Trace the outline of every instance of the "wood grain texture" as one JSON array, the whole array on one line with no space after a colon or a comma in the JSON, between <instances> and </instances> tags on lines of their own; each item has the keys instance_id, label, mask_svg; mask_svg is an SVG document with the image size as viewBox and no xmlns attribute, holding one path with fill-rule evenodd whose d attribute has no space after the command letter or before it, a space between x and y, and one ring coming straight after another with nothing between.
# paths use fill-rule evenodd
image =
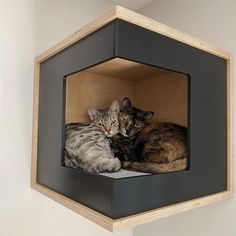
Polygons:
<instances>
[{"instance_id":1,"label":"wood grain texture","mask_svg":"<svg viewBox=\"0 0 236 236\"><path fill-rule=\"evenodd\" d=\"M66 123L79 122L88 122L87 107L94 107L95 109L108 108L114 100L122 101L124 97L129 97L134 105L135 106L145 111L154 111L154 120L157 120L161 122L172 122L187 127L188 113L188 81L186 75L145 65L138 63L122 59L114 59L112 60L101 64L72 75L67 78L66 101ZM123 74L123 71L129 71L128 76Z\"/></svg>"},{"instance_id":2,"label":"wood grain texture","mask_svg":"<svg viewBox=\"0 0 236 236\"><path fill-rule=\"evenodd\" d=\"M231 53L230 53L215 46L211 44L209 44L203 41L188 34L184 33L166 25L155 20L142 15L136 12L130 10L121 6L116 6L116 17L122 19L139 26L150 30L154 32L159 33L163 35L189 45L200 49L217 56L227 59L231 56Z\"/></svg>"},{"instance_id":3,"label":"wood grain texture","mask_svg":"<svg viewBox=\"0 0 236 236\"><path fill-rule=\"evenodd\" d=\"M132 61L119 58L115 58L106 62L90 68L85 71L88 72L103 75L114 77L114 76L121 79L132 80L139 80L144 79L149 77L158 76L166 74L171 73L171 71L164 69L139 63Z\"/></svg>"},{"instance_id":4,"label":"wood grain texture","mask_svg":"<svg viewBox=\"0 0 236 236\"><path fill-rule=\"evenodd\" d=\"M40 70L40 63L36 60L35 59L34 76L34 91L33 110L33 118L32 137L32 153L31 172L31 179L32 183L36 183L37 181L37 160L38 140L38 125L39 105L39 90Z\"/></svg>"},{"instance_id":5,"label":"wood grain texture","mask_svg":"<svg viewBox=\"0 0 236 236\"><path fill-rule=\"evenodd\" d=\"M222 200L226 199L231 196L230 192L228 191L223 192L192 200L193 201L188 201L166 207L145 212L127 217L121 218L117 220L114 220L95 211L66 197L37 183L32 183L31 187L37 191L54 200L60 204L79 214L83 216L104 228L112 232L116 232L122 230L142 224L153 221L158 219L163 218L186 211L210 204Z\"/></svg>"},{"instance_id":6,"label":"wood grain texture","mask_svg":"<svg viewBox=\"0 0 236 236\"><path fill-rule=\"evenodd\" d=\"M233 87L234 89L233 78L233 58L232 53L229 58L227 60L227 170L228 168L227 173L228 174L227 179L227 186L228 190L231 195L233 194L233 186L234 174L233 165L234 167L233 158L233 143L234 137L233 133L234 127L233 118L234 98L234 94Z\"/></svg>"},{"instance_id":7,"label":"wood grain texture","mask_svg":"<svg viewBox=\"0 0 236 236\"><path fill-rule=\"evenodd\" d=\"M187 127L188 117L188 80L186 75L174 72L170 73L156 76L137 81L134 86L134 105L139 108L146 111L154 111L154 120L161 122L169 122L178 124Z\"/></svg>"},{"instance_id":8,"label":"wood grain texture","mask_svg":"<svg viewBox=\"0 0 236 236\"><path fill-rule=\"evenodd\" d=\"M117 18L117 14L116 13L117 9L118 8L114 7L113 8L108 11L107 11L99 17L77 31L63 40L58 43L54 46L37 56L36 59L39 63L41 63L56 54L75 43L93 32L98 29L110 22L116 18Z\"/></svg>"},{"instance_id":9,"label":"wood grain texture","mask_svg":"<svg viewBox=\"0 0 236 236\"><path fill-rule=\"evenodd\" d=\"M92 107L96 109L101 109L110 107L111 103L115 100L121 101L126 96L134 100L134 82L130 80L124 80L105 75L96 74L85 72L81 72L70 76L67 78L66 115L66 123L79 122L88 122L89 118L87 112L88 107Z\"/></svg>"},{"instance_id":10,"label":"wood grain texture","mask_svg":"<svg viewBox=\"0 0 236 236\"><path fill-rule=\"evenodd\" d=\"M37 183L32 183L31 186L32 188L50 198L54 200L60 204L81 215L92 221L97 224L110 231L113 231L113 220L110 218L97 212L97 211L91 209L60 194L52 190Z\"/></svg>"},{"instance_id":11,"label":"wood grain texture","mask_svg":"<svg viewBox=\"0 0 236 236\"><path fill-rule=\"evenodd\" d=\"M205 51L223 58L228 59L232 54L215 46L207 43L201 40L187 34L177 30L159 22L135 12L120 6L116 6L111 9L107 11L98 18L94 20L65 39L58 43L54 46L38 56L36 60L40 63L44 61L80 40L101 27L106 24L117 18L125 20L129 22L158 33L159 33L168 37L187 44Z\"/></svg>"},{"instance_id":12,"label":"wood grain texture","mask_svg":"<svg viewBox=\"0 0 236 236\"><path fill-rule=\"evenodd\" d=\"M158 209L141 213L139 214L128 217L122 218L118 220L115 220L113 224L113 232L121 230L126 228L135 226L149 222L153 221L157 219L163 218L193 209L223 200L224 200L230 197L231 195L228 191L224 191L224 192L219 193L192 200L193 201L188 201Z\"/></svg>"},{"instance_id":13,"label":"wood grain texture","mask_svg":"<svg viewBox=\"0 0 236 236\"><path fill-rule=\"evenodd\" d=\"M232 196L233 188L233 97L232 54L228 52L206 43L198 39L174 29L156 21L132 11L119 6L116 6L95 20L45 52L41 54L36 58L35 63L34 97L33 133L32 150L32 188L85 217L111 231L115 231L134 226L161 218L209 204ZM40 77L40 63L44 61L78 41L116 18L119 18L148 29L189 45L200 49L212 54L226 59L228 63L227 84L227 116L227 136L228 180L228 189L226 191L185 202L163 208L150 211L127 217L116 220L111 219L68 198L37 183L37 168L38 122L39 81Z\"/></svg>"}]
</instances>

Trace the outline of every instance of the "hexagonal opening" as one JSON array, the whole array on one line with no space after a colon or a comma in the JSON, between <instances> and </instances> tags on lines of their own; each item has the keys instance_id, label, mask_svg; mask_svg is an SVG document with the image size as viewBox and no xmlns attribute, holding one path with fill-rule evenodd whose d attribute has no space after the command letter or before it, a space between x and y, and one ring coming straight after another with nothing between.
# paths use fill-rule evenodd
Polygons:
<instances>
[{"instance_id":1,"label":"hexagonal opening","mask_svg":"<svg viewBox=\"0 0 236 236\"><path fill-rule=\"evenodd\" d=\"M90 121L87 112L87 107L93 107L96 109L108 108L114 100L122 101L126 97L130 98L134 106L144 111L154 111L153 122L168 122L177 124L186 127L189 133L188 125L189 121L189 89L190 77L186 74L173 71L166 69L119 58L116 58L88 68L68 76L65 79L65 124L74 123L82 123ZM129 171L124 172L121 171L112 173L104 173L103 175L116 178L141 175L145 173ZM188 170L189 166L189 156L188 158Z\"/></svg>"}]
</instances>

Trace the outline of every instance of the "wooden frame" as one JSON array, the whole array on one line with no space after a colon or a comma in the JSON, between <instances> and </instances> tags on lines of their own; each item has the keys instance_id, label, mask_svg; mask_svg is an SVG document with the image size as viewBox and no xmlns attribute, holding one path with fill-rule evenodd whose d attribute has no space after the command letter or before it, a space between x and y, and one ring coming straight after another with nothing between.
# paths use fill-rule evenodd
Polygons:
<instances>
[{"instance_id":1,"label":"wooden frame","mask_svg":"<svg viewBox=\"0 0 236 236\"><path fill-rule=\"evenodd\" d=\"M232 196L233 190L233 114L233 75L232 69L233 65L232 60L232 54L228 52L208 44L200 40L169 27L156 21L119 6L116 6L91 23L84 27L50 49L38 56L35 60L34 100L33 121L33 132L32 155L32 188L54 200L68 208L80 214L110 231L115 231L134 226L160 218L168 216L222 200ZM189 45L225 59L227 60L227 143L227 162L228 160L227 191L222 192L196 199L161 208L130 216L114 220L76 202L52 190L37 183L37 152L38 124L39 90L39 69L42 62L78 41L116 18L120 18L129 22L148 29Z\"/></svg>"}]
</instances>

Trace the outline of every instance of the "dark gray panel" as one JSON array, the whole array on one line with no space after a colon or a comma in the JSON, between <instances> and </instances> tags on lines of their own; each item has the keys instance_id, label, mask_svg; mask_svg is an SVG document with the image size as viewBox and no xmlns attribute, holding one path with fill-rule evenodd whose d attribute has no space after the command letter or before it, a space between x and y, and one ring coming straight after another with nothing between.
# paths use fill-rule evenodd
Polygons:
<instances>
[{"instance_id":1,"label":"dark gray panel","mask_svg":"<svg viewBox=\"0 0 236 236\"><path fill-rule=\"evenodd\" d=\"M116 47L116 56L127 59L180 72L189 74L191 78L190 89L189 137L191 142L189 143L190 151L190 169L184 172L172 173L147 176L129 179L120 179L115 182L116 199L113 206L113 216L117 218L152 209L219 192L227 189L227 113L226 60L158 34L126 22L122 20L118 20L116 30L117 36Z\"/></svg>"},{"instance_id":2,"label":"dark gray panel","mask_svg":"<svg viewBox=\"0 0 236 236\"><path fill-rule=\"evenodd\" d=\"M109 24L92 34L76 43L70 47L47 60L41 64L40 83L39 122L39 129L38 168L37 179L39 183L52 189L79 202L105 214L111 214L111 205L113 189L112 180L102 176L97 176L86 174L81 171L78 171L61 166L62 145L63 143L64 121L63 80L64 76L109 59L113 56L114 42L114 28L113 24Z\"/></svg>"}]
</instances>

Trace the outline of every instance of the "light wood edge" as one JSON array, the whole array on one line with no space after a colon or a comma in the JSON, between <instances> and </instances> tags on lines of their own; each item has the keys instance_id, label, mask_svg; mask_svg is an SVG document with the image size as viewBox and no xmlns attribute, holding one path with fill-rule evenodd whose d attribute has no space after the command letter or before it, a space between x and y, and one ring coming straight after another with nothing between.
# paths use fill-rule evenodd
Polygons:
<instances>
[{"instance_id":1,"label":"light wood edge","mask_svg":"<svg viewBox=\"0 0 236 236\"><path fill-rule=\"evenodd\" d=\"M116 6L116 14L118 18L125 20L129 22L150 30L154 32L159 33L163 35L176 40L187 44L205 51L207 52L223 58L228 59L229 58L231 54L230 53L215 46L207 43L199 39L168 26L155 20L128 9L121 6Z\"/></svg>"},{"instance_id":2,"label":"light wood edge","mask_svg":"<svg viewBox=\"0 0 236 236\"><path fill-rule=\"evenodd\" d=\"M169 206L146 212L119 219L120 220L115 220L113 224L113 232L117 231L122 230L129 227L133 227L142 224L153 221L158 219L163 218L170 216L193 209L223 200L228 198L232 195L229 191L226 191L211 195L210 195L181 203Z\"/></svg>"},{"instance_id":3,"label":"light wood edge","mask_svg":"<svg viewBox=\"0 0 236 236\"><path fill-rule=\"evenodd\" d=\"M234 136L233 132L234 128L233 116L234 106L234 95L233 86L234 88L233 79L233 56L231 53L230 56L227 60L227 175L228 173L227 180L227 184L228 190L233 196L233 181L234 177L233 160L233 144Z\"/></svg>"},{"instance_id":4,"label":"light wood edge","mask_svg":"<svg viewBox=\"0 0 236 236\"><path fill-rule=\"evenodd\" d=\"M32 183L36 183L37 181L37 160L38 140L38 124L39 104L39 89L40 69L40 63L35 58L34 69L34 93L33 102L33 118L32 137L32 153L31 172L31 179Z\"/></svg>"},{"instance_id":5,"label":"light wood edge","mask_svg":"<svg viewBox=\"0 0 236 236\"><path fill-rule=\"evenodd\" d=\"M31 187L37 191L54 200L58 203L81 215L104 228L105 229L114 232L120 231L129 228L142 224L173 215L203 206L223 200L228 198L232 195L230 191L226 191L211 195L177 204L165 207L126 217L114 220L87 207L64 196L52 190L37 183L32 183Z\"/></svg>"},{"instance_id":6,"label":"light wood edge","mask_svg":"<svg viewBox=\"0 0 236 236\"><path fill-rule=\"evenodd\" d=\"M120 6L116 6L97 19L73 34L50 49L36 57L35 62L34 96L33 123L32 163L32 182L31 184L32 188L85 217L110 231L116 231L148 222L175 214L202 206L222 200L232 196L233 190L233 73L232 69L233 65L232 60L233 59L232 54L228 52L206 43L189 35L183 33L156 21ZM228 150L227 148L228 160L228 187L227 191L181 203L174 205L134 215L116 220L114 220L80 204L52 190L37 183L37 153L38 131L38 116L39 94L39 83L40 63L41 63L99 28L116 18L119 18L161 34L205 51L220 57L227 59L227 89L228 93L227 100L228 115L227 126Z\"/></svg>"},{"instance_id":7,"label":"light wood edge","mask_svg":"<svg viewBox=\"0 0 236 236\"><path fill-rule=\"evenodd\" d=\"M113 230L113 220L110 218L96 211L66 197L52 190L37 183L32 183L31 187L41 193L50 198L54 200L58 203L81 215L104 228L112 232Z\"/></svg>"},{"instance_id":8,"label":"light wood edge","mask_svg":"<svg viewBox=\"0 0 236 236\"><path fill-rule=\"evenodd\" d=\"M71 35L55 45L43 53L36 57L36 60L40 63L44 61L58 53L83 38L100 28L110 22L116 18L117 18L116 12L116 8L115 7L106 12L96 19L92 21Z\"/></svg>"},{"instance_id":9,"label":"light wood edge","mask_svg":"<svg viewBox=\"0 0 236 236\"><path fill-rule=\"evenodd\" d=\"M226 59L230 58L231 54L230 53L215 46L207 43L190 35L187 34L170 27L157 21L130 10L120 6L116 6L106 12L96 19L82 28L43 53L38 56L37 59L38 62L42 62L46 60L64 49L70 46L81 39L85 37L106 24L117 18L122 19L129 22L142 27L176 40L187 44L196 48L198 48L212 54Z\"/></svg>"}]
</instances>

